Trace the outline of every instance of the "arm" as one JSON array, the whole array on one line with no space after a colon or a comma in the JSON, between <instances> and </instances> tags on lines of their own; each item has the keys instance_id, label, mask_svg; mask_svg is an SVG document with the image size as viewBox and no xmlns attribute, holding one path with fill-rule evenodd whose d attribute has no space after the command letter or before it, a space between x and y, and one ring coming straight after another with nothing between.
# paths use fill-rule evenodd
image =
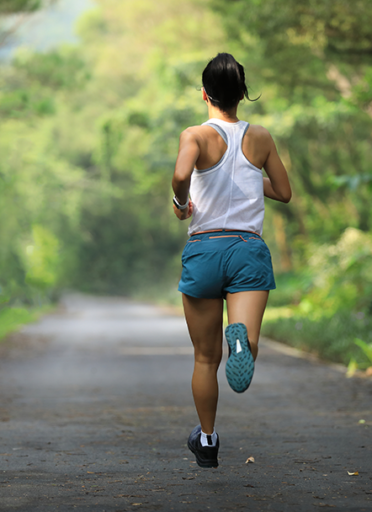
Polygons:
<instances>
[{"instance_id":1,"label":"arm","mask_svg":"<svg viewBox=\"0 0 372 512\"><path fill-rule=\"evenodd\" d=\"M180 220L184 220L190 217L193 209L191 200L188 199L191 176L200 153L200 148L196 134L192 130L188 129L181 133L179 146L179 150L172 182L172 186L175 194L180 204L186 204L189 200L189 206L184 210L178 210L174 205L173 208L175 213Z\"/></svg>"},{"instance_id":2,"label":"arm","mask_svg":"<svg viewBox=\"0 0 372 512\"><path fill-rule=\"evenodd\" d=\"M270 134L267 131L267 140L269 147L269 151L264 167L268 177L263 178L264 190L264 195L269 198L286 203L290 201L292 194L287 172L279 156L274 142Z\"/></svg>"}]
</instances>

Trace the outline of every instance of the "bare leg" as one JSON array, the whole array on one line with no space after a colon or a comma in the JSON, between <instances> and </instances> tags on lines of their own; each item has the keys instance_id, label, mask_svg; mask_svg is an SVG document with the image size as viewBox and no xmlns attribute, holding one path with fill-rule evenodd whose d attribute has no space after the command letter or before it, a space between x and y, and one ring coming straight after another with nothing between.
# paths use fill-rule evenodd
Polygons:
<instances>
[{"instance_id":1,"label":"bare leg","mask_svg":"<svg viewBox=\"0 0 372 512\"><path fill-rule=\"evenodd\" d=\"M226 298L227 306L228 320L229 324L236 323L242 323L246 325L248 336L253 356L256 360L258 352L258 343L262 320L269 293L268 291L246 291L231 294L229 293Z\"/></svg>"},{"instance_id":2,"label":"bare leg","mask_svg":"<svg viewBox=\"0 0 372 512\"><path fill-rule=\"evenodd\" d=\"M187 323L191 339L193 343L195 360L194 369L192 380L192 390L195 404L203 432L207 434L213 434L218 398L218 389L217 372L222 356L222 329L223 307L223 299L202 299L196 298L183 294L183 304Z\"/></svg>"}]
</instances>

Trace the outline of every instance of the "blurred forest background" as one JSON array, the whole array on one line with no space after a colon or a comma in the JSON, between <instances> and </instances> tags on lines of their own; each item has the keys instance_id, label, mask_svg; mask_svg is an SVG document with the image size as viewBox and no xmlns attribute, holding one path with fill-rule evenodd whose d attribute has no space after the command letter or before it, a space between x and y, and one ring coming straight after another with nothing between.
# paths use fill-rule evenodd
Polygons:
<instances>
[{"instance_id":1,"label":"blurred forest background","mask_svg":"<svg viewBox=\"0 0 372 512\"><path fill-rule=\"evenodd\" d=\"M186 238L187 224L178 222L172 211L170 183L178 147L178 135L185 127L206 121L207 112L199 91L202 71L208 61L220 51L230 52L245 66L251 97L262 95L258 102L245 102L240 106L239 117L270 129L290 176L294 196L289 206L268 200L263 235L273 254L278 288L271 295L263 329L266 335L350 366L350 370L372 366L372 25L372 2L366 0L237 0L93 0L75 25L76 40L41 51L25 45L0 62L0 336L57 298L62 289L76 289L94 293L136 296L153 300L178 301L177 286L181 268L180 257ZM14 42L14 37L35 10L46 9L51 2L32 0L0 0L0 57ZM46 23L41 30L53 37L53 25Z\"/></svg>"}]
</instances>

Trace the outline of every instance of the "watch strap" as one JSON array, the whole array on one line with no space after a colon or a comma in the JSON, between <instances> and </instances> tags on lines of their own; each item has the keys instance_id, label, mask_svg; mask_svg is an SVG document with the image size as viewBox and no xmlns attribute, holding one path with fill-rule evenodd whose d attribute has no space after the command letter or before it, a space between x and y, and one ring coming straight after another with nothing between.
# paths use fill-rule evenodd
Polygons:
<instances>
[{"instance_id":1,"label":"watch strap","mask_svg":"<svg viewBox=\"0 0 372 512\"><path fill-rule=\"evenodd\" d=\"M179 202L176 197L175 195L173 198L173 203L176 207L177 209L181 210L185 210L188 206L189 202L187 200L186 204L182 205Z\"/></svg>"}]
</instances>

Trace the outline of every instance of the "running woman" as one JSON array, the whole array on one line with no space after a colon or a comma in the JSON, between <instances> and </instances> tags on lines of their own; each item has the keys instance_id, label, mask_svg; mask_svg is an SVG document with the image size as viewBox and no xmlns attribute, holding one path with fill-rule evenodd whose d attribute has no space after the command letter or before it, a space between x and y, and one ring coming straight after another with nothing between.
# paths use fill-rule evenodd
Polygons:
<instances>
[{"instance_id":1,"label":"running woman","mask_svg":"<svg viewBox=\"0 0 372 512\"><path fill-rule=\"evenodd\" d=\"M179 148L172 185L174 191L173 206L176 215L181 221L192 217L188 232L189 236L182 257L182 274L178 289L182 292L184 310L189 332L194 348L195 361L192 382L192 392L200 424L190 433L188 448L195 454L198 465L207 468L218 466L219 437L214 429L218 398L217 372L222 358L223 326L223 300L227 303L228 325L225 331L229 352L226 368L226 377L231 388L238 393L245 391L251 383L257 354L261 324L269 293L275 286L270 251L261 237L264 217L264 196L287 204L291 197L291 190L286 170L278 154L272 138L265 128L237 119L238 102L248 97L244 68L230 54L220 53L208 63L202 74L202 96L208 107L209 120L200 126L191 126L181 133ZM262 168L266 171L267 177L263 177Z\"/></svg>"}]
</instances>

